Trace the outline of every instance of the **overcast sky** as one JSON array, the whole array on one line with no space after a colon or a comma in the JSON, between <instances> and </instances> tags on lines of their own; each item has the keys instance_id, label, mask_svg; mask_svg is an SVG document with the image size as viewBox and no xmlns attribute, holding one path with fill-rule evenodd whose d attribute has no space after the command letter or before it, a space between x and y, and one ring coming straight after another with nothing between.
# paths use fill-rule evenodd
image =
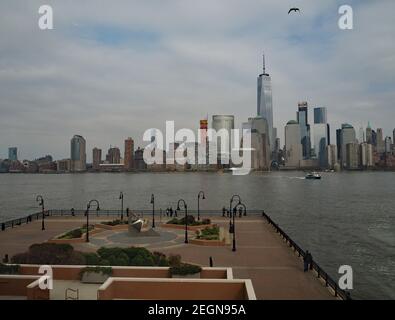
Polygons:
<instances>
[{"instance_id":1,"label":"overcast sky","mask_svg":"<svg viewBox=\"0 0 395 320\"><path fill-rule=\"evenodd\" d=\"M83 135L87 141L88 160L91 160L91 149L96 146L107 150L110 145L119 146L123 152L123 140L130 135L138 145L143 145L142 137L145 130L153 127L164 129L165 120L174 120L177 127L197 129L199 119L216 114L234 114L238 126L249 117L256 115L256 77L261 72L262 51L266 53L267 71L272 75L274 120L283 146L283 128L288 120L295 119L298 101L307 100L310 107L318 106L327 107L332 133L345 121L355 126L357 134L362 124L365 128L369 120L373 128L382 127L385 135L391 135L395 124L395 29L393 19L395 0L362 1L268 0L177 0L99 1L0 0L0 158L7 158L8 146L18 146L19 159L34 158L51 153L56 159L70 157L70 138L75 134ZM354 30L343 31L338 28L338 7L346 2L354 8ZM38 7L44 4L50 4L54 10L54 30L41 31L38 27ZM288 8L298 6L302 12L288 15Z\"/></svg>"}]
</instances>

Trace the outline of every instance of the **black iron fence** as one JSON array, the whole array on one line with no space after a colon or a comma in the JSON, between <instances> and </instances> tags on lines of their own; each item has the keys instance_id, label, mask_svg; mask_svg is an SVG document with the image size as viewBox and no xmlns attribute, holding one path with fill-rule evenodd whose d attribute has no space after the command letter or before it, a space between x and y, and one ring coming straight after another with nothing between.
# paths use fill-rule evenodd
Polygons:
<instances>
[{"instance_id":1,"label":"black iron fence","mask_svg":"<svg viewBox=\"0 0 395 320\"><path fill-rule=\"evenodd\" d=\"M330 277L330 275L321 268L318 263L313 260L312 265L313 270L315 270L319 279L321 278L325 283L326 287L330 287L334 292L335 297L339 297L344 300L351 300L351 296L349 292L341 289L336 281ZM281 234L280 235L290 247L294 249L295 252L297 252L299 257L305 257L306 253L303 249L282 230L279 225L274 222L265 212L262 212L262 216L267 220L269 224L273 226L277 233Z\"/></svg>"},{"instance_id":2,"label":"black iron fence","mask_svg":"<svg viewBox=\"0 0 395 320\"><path fill-rule=\"evenodd\" d=\"M38 212L27 216L10 220L4 222L0 222L0 230L3 231L7 229L16 227L21 225L30 223L36 220L42 219L43 212ZM52 209L44 211L45 217L51 217L84 216L86 212L86 209L76 209L72 208L70 209ZM117 209L101 209L99 210L91 209L89 213L91 217L97 216L98 217L120 217L122 214L122 211ZM222 209L217 210L199 210L200 216L222 216ZM137 210L133 209L128 212L132 215L132 214L137 215L142 217L152 215L152 210L143 209ZM155 216L161 215L163 218L166 214L166 209L155 209ZM258 215L262 210L248 210L248 215ZM195 215L199 212L197 210L192 210L188 209L188 215ZM181 218L184 214L184 210L180 210L177 215ZM123 211L123 215L127 217L127 211L125 208ZM173 217L175 216L173 213Z\"/></svg>"}]
</instances>

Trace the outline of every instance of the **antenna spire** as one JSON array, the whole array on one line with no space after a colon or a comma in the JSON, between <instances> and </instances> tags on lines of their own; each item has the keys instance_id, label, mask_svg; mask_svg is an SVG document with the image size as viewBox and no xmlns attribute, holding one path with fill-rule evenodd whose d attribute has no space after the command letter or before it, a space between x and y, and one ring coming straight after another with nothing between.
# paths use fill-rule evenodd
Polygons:
<instances>
[{"instance_id":1,"label":"antenna spire","mask_svg":"<svg viewBox=\"0 0 395 320\"><path fill-rule=\"evenodd\" d=\"M263 74L266 74L265 67L265 56L263 52Z\"/></svg>"}]
</instances>

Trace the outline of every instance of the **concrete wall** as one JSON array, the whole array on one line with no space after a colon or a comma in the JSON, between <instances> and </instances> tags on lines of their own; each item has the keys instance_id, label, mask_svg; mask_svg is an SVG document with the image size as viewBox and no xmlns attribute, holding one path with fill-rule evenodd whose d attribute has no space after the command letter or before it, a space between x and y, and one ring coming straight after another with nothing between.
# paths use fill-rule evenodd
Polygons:
<instances>
[{"instance_id":1,"label":"concrete wall","mask_svg":"<svg viewBox=\"0 0 395 320\"><path fill-rule=\"evenodd\" d=\"M169 267L126 267L112 267L113 272L112 277L148 278L170 278ZM52 267L54 280L80 280L80 271L87 266L70 266L54 265ZM227 268L202 268L201 278L206 279L227 279L229 274L231 274ZM38 265L20 265L20 275L38 275Z\"/></svg>"},{"instance_id":2,"label":"concrete wall","mask_svg":"<svg viewBox=\"0 0 395 320\"><path fill-rule=\"evenodd\" d=\"M200 279L180 278L169 278L169 267L113 267L113 275L99 288L98 295L100 300L123 299L148 299L191 300L200 299L233 300L256 299L254 291L250 280L234 280L231 268L202 268ZM23 296L33 300L50 300L49 290L40 290L38 280L42 276L38 274L39 265L20 265L20 275L0 275L0 296ZM80 280L80 270L86 266L52 266L54 280Z\"/></svg>"},{"instance_id":3,"label":"concrete wall","mask_svg":"<svg viewBox=\"0 0 395 320\"><path fill-rule=\"evenodd\" d=\"M29 276L11 275L0 275L0 296L27 296L27 286L40 278L40 276L35 276L27 275Z\"/></svg>"},{"instance_id":4,"label":"concrete wall","mask_svg":"<svg viewBox=\"0 0 395 320\"><path fill-rule=\"evenodd\" d=\"M50 290L48 289L43 289L45 290L40 289L39 285L39 281L37 278L37 280L33 282L27 286L27 299L30 300L50 300Z\"/></svg>"},{"instance_id":5,"label":"concrete wall","mask_svg":"<svg viewBox=\"0 0 395 320\"><path fill-rule=\"evenodd\" d=\"M98 300L126 299L147 299L170 300L241 300L256 299L255 295L251 289L253 287L245 284L251 280L229 280L207 279L155 279L141 278L137 279L123 278L110 278L98 289Z\"/></svg>"}]
</instances>

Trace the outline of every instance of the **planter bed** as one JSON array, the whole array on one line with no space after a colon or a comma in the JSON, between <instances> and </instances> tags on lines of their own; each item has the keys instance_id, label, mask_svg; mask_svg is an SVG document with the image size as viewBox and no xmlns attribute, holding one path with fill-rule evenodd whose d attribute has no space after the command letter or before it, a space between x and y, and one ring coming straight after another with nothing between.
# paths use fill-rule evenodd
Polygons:
<instances>
[{"instance_id":1,"label":"planter bed","mask_svg":"<svg viewBox=\"0 0 395 320\"><path fill-rule=\"evenodd\" d=\"M63 234L56 236L56 237L46 241L50 243L65 244L82 243L86 241L86 233L83 233L81 237L77 238L63 239L59 239L59 237L63 235ZM103 231L104 229L99 228L95 227L94 229L89 231L89 236L91 236L98 233Z\"/></svg>"}]
</instances>

